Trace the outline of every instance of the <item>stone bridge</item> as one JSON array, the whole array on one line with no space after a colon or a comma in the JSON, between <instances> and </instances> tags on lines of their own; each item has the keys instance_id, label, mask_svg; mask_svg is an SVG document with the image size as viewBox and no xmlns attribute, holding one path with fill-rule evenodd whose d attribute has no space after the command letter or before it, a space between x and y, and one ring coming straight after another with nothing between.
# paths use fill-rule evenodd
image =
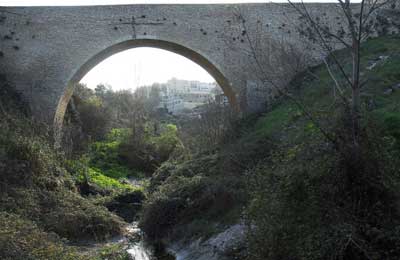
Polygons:
<instances>
[{"instance_id":1,"label":"stone bridge","mask_svg":"<svg viewBox=\"0 0 400 260\"><path fill-rule=\"evenodd\" d=\"M259 110L274 92L260 86L260 78L255 71L254 46L251 41L263 46L261 51L270 54L275 52L275 48L283 44L291 44L303 52L312 54L316 58L321 56L311 44L304 45L300 35L295 32L295 28L301 21L298 14L286 4L270 4L194 5L126 5L104 6L54 7L0 7L0 73L5 74L6 78L15 85L29 104L35 117L53 124L57 129L61 129L65 111L75 85L87 72L104 59L118 52L131 48L147 46L164 49L185 56L201 66L212 75L222 88L232 106L239 111L250 112ZM312 13L325 17L334 24L339 20L336 4L307 4ZM279 59L274 61L277 67L281 66ZM287 79L293 76L288 73Z\"/></svg>"}]
</instances>

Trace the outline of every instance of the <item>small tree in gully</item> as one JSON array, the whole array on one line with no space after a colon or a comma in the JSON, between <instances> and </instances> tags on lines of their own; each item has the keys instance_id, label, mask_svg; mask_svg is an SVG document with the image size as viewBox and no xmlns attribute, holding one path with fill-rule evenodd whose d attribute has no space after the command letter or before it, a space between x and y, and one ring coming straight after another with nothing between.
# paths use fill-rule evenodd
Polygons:
<instances>
[{"instance_id":1,"label":"small tree in gully","mask_svg":"<svg viewBox=\"0 0 400 260\"><path fill-rule=\"evenodd\" d=\"M385 7L395 7L396 1L363 0L353 5L349 0L338 0L337 4L330 7L337 9L337 18L342 24L330 26L329 17L320 17L313 13L311 6L302 2L298 3L289 2L289 9L298 13L303 26L295 25L297 31L323 53L322 58L333 83L335 93L338 97L337 101L343 105L343 116L345 124L339 129L342 133L336 134L336 130L328 127L312 113L311 109L295 96L290 94L290 90L275 80L275 76L281 77L278 70L269 65L265 54L258 50L257 43L249 34L249 24L240 11L238 17L242 24L243 36L248 41L247 50L253 57L261 75L260 79L267 82L280 94L290 99L302 110L303 114L317 126L321 132L335 147L335 152L330 153L331 157L338 155L334 162L328 166L334 170L321 167L323 176L316 184L328 183L334 187L339 187L338 192L328 189L327 193L310 189L308 193L323 197L322 201L330 207L315 207L317 213L324 208L328 214L324 215L331 217L342 234L337 236L337 242L333 249L336 253L331 259L378 259L377 255L389 256L383 259L398 259L399 252L393 241L400 239L391 233L391 228L385 228L387 223L398 223L398 212L394 205L393 193L382 180L384 175L398 174L391 167L384 165L388 158L376 151L386 151L381 147L379 136L371 139L367 132L373 130L362 127L363 116L361 100L363 84L361 69L361 43L375 34L379 26L379 10ZM286 198L296 197L283 191L281 197L274 191L273 196L264 198L263 203L271 201L271 215L260 219L264 220L276 216L280 224L295 219L285 214L280 215L273 210L278 209L273 205L286 202ZM292 52L290 48L277 45L273 49L278 53L292 53L301 57L296 51ZM378 243L373 239L370 231L380 229L383 244ZM346 48L351 55L345 62L336 50ZM317 231L320 236L332 241L336 239L332 234L324 234L312 226L312 231ZM276 186L276 179L271 178L271 185L260 186L266 190ZM286 63L295 57L291 55L283 55L287 60L279 58L281 62ZM274 171L261 170L259 175L267 175ZM282 256L266 258L253 258L255 259L282 259ZM343 224L348 225L352 228L347 230L339 226ZM297 242L302 238L287 236ZM305 172L313 172L313 168L307 167ZM307 198L306 202L313 202L313 198ZM268 237L269 233L265 231L262 236ZM279 229L267 227L267 231ZM283 174L290 172L284 168ZM267 213L259 211L261 216ZM331 194L329 198L322 195ZM294 213L292 209L285 210ZM307 223L300 221L295 223ZM317 257L311 259L322 259Z\"/></svg>"},{"instance_id":2,"label":"small tree in gully","mask_svg":"<svg viewBox=\"0 0 400 260\"><path fill-rule=\"evenodd\" d=\"M338 0L337 8L338 14L338 18L342 20L344 25L337 28L328 27L321 18L312 14L307 6L303 1L296 3L288 0L291 7L299 14L301 19L304 23L299 32L304 35L315 44L325 53L324 63L334 83L335 92L339 95L342 102L346 110L349 120L351 123L348 128L351 140L349 143L352 156L352 159L356 161L360 159L360 144L362 136L361 129L361 90L364 83L361 79L361 43L376 33L376 27L380 25L375 21L377 17L377 11L385 7L395 8L396 4L396 0L361 0L361 2L353 4L348 0ZM345 69L345 65L341 63L335 53L336 49L345 48L349 50L351 54L351 64L352 68L349 72Z\"/></svg>"},{"instance_id":3,"label":"small tree in gully","mask_svg":"<svg viewBox=\"0 0 400 260\"><path fill-rule=\"evenodd\" d=\"M289 7L286 11L298 14L299 19L296 23L290 22L299 34L300 38L307 39L300 48L294 43L289 40L291 36L281 40L273 39L254 28L250 28L249 22L245 18L242 11L238 9L234 11L234 15L241 25L239 33L242 42L247 43L240 50L254 60L254 72L261 82L265 83L277 94L291 100L313 124L317 127L327 140L334 144L340 152L346 152L350 150L351 156L355 161L359 160L360 144L362 136L361 121L362 117L361 108L361 91L364 83L361 78L361 43L370 37L376 35L380 25L378 11L383 8L396 8L396 0L363 0L357 3L350 3L350 0L337 0L337 4L331 4L337 14L336 18L340 25L330 25L335 23L329 20L328 16L322 17L314 13L308 4L302 2L295 2L288 0ZM345 140L339 140L326 129L308 107L288 89L288 80L306 68L309 64L315 63L304 48L311 46L323 57L324 63L334 84L335 102L337 98L345 109L346 127ZM338 58L336 50L345 48L351 52L351 70L346 69L343 60ZM258 20L259 30L263 30L262 25ZM248 31L256 31L253 37ZM282 31L282 34L294 32L290 31Z\"/></svg>"}]
</instances>

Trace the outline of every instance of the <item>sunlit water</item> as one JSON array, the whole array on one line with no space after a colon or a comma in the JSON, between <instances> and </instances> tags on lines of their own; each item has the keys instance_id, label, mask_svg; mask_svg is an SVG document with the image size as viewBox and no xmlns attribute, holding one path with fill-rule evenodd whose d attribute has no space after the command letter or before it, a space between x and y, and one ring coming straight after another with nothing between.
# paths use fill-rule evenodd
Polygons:
<instances>
[{"instance_id":1,"label":"sunlit water","mask_svg":"<svg viewBox=\"0 0 400 260\"><path fill-rule=\"evenodd\" d=\"M135 260L152 260L154 259L150 250L147 249L143 244L143 242L140 242L136 244L131 246L130 247L127 251L131 257Z\"/></svg>"},{"instance_id":2,"label":"sunlit water","mask_svg":"<svg viewBox=\"0 0 400 260\"><path fill-rule=\"evenodd\" d=\"M153 251L148 248L143 241L142 231L138 228L138 226L137 222L133 222L127 229L128 234L131 234L132 237L136 237L136 241L132 242L129 243L129 246L127 250L128 254L135 260L154 260L154 258L152 252Z\"/></svg>"},{"instance_id":3,"label":"sunlit water","mask_svg":"<svg viewBox=\"0 0 400 260\"><path fill-rule=\"evenodd\" d=\"M127 252L133 260L175 260L176 258L172 255L166 252L164 248L161 250L159 249L155 254L154 248L150 245L144 242L143 233L139 227L137 222L133 222L125 229L128 236L123 238L119 241L128 241L128 247ZM128 181L130 185L137 186L143 186L142 182L134 178L129 178Z\"/></svg>"},{"instance_id":4,"label":"sunlit water","mask_svg":"<svg viewBox=\"0 0 400 260\"><path fill-rule=\"evenodd\" d=\"M127 250L128 254L135 260L175 260L175 257L162 250L156 254L154 252L153 247L149 246L148 244L144 242L143 237L142 231L138 227L136 222L134 222L127 228L127 232L132 235L130 236L135 237L134 242L129 242L129 246Z\"/></svg>"}]
</instances>

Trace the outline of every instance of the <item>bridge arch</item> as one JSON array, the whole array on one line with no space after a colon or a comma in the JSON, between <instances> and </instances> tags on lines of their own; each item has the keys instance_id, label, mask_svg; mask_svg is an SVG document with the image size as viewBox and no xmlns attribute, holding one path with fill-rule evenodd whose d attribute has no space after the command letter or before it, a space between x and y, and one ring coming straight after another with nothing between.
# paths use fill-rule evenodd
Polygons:
<instances>
[{"instance_id":1,"label":"bridge arch","mask_svg":"<svg viewBox=\"0 0 400 260\"><path fill-rule=\"evenodd\" d=\"M58 102L53 122L54 130L54 136L56 144L60 142L62 136L62 132L64 117L68 104L74 91L76 85L88 72L102 61L115 54L123 51L129 49L141 47L153 47L169 51L185 57L199 65L209 73L216 81L222 89L224 93L227 97L231 106L239 113L240 109L236 95L231 84L216 65L203 55L189 48L179 44L168 41L156 39L133 39L118 43L103 50L88 60L75 72L65 88L65 90Z\"/></svg>"}]
</instances>

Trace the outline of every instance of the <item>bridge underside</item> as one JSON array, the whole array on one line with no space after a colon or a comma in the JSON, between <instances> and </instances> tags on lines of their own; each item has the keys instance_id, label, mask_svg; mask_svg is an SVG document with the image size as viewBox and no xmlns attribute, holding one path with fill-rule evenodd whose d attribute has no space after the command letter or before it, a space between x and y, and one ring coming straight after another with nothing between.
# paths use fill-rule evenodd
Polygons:
<instances>
[{"instance_id":1,"label":"bridge underside","mask_svg":"<svg viewBox=\"0 0 400 260\"><path fill-rule=\"evenodd\" d=\"M88 72L100 62L116 53L129 49L139 47L152 47L167 50L176 53L185 57L200 65L203 68L213 77L222 89L224 93L228 98L230 105L239 112L240 108L237 101L237 97L229 81L218 69L218 68L207 59L198 53L181 45L174 43L160 40L150 39L132 39L113 45L97 54L80 67L79 69L70 80L64 93L60 98L54 117L54 125L56 129L61 130L66 109L75 87Z\"/></svg>"},{"instance_id":2,"label":"bridge underside","mask_svg":"<svg viewBox=\"0 0 400 260\"><path fill-rule=\"evenodd\" d=\"M274 93L264 85L254 55L255 48L250 42L257 43L257 51L266 56L273 54L277 46L289 44L316 57L318 53L311 45L302 45L303 39L294 33L298 14L286 4L242 4L240 5L150 5L63 7L20 7L10 8L0 7L0 71L17 87L31 107L36 118L55 124L56 128L61 127L66 107L73 91L73 86L92 68L102 60L117 52L131 48L145 46L155 47L175 52L192 60L204 68L214 77L228 97L231 105L241 112L252 112L260 110ZM333 19L338 15L334 4L311 4L312 12L323 14ZM285 77L286 82L292 76L289 72ZM274 58L277 67L281 66L280 61Z\"/></svg>"}]
</instances>

